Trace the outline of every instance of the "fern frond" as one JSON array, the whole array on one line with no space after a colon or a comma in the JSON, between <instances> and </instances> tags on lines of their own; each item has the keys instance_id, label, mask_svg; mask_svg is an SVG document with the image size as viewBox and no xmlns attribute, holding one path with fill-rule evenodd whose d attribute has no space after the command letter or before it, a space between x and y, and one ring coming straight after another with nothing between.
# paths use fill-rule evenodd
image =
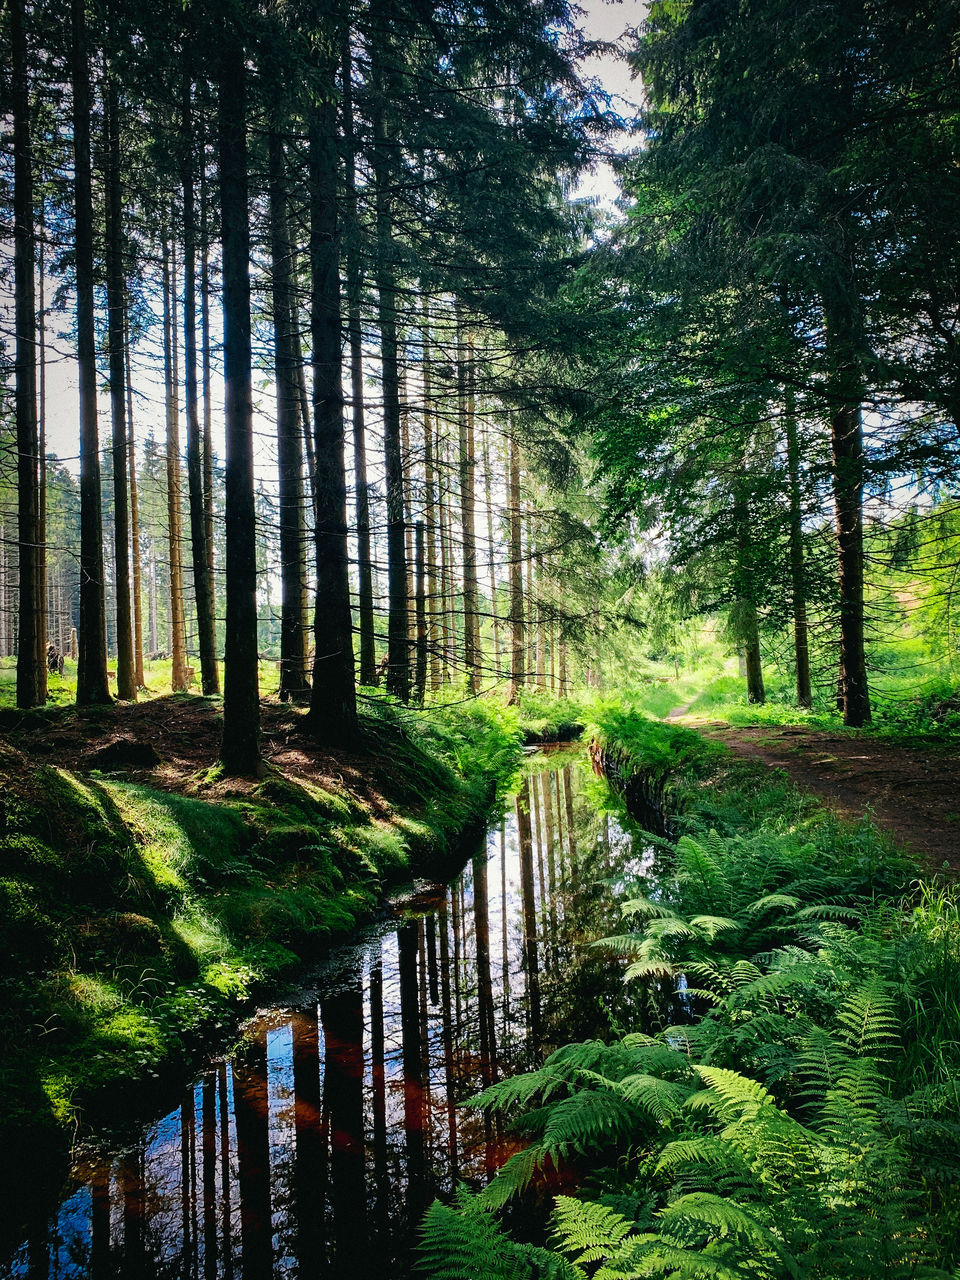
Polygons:
<instances>
[{"instance_id":1,"label":"fern frond","mask_svg":"<svg viewBox=\"0 0 960 1280\"><path fill-rule=\"evenodd\" d=\"M630 964L625 971L624 976L625 982L648 977L672 977L675 972L675 965L667 959L646 959L638 960Z\"/></svg>"},{"instance_id":2,"label":"fern frond","mask_svg":"<svg viewBox=\"0 0 960 1280\"><path fill-rule=\"evenodd\" d=\"M478 1095L459 1104L462 1108L503 1112L519 1105L527 1105L534 1100L547 1100L568 1084L566 1078L559 1072L545 1064L540 1069L506 1078L489 1087Z\"/></svg>"},{"instance_id":3,"label":"fern frond","mask_svg":"<svg viewBox=\"0 0 960 1280\"><path fill-rule=\"evenodd\" d=\"M545 1157L545 1152L536 1144L512 1155L499 1169L489 1184L478 1193L477 1200L485 1208L493 1210L501 1208L513 1198L526 1190Z\"/></svg>"},{"instance_id":4,"label":"fern frond","mask_svg":"<svg viewBox=\"0 0 960 1280\"><path fill-rule=\"evenodd\" d=\"M837 1013L840 1036L852 1053L881 1057L893 1051L899 1042L899 1025L894 1002L887 985L883 980L876 979L854 992Z\"/></svg>"},{"instance_id":5,"label":"fern frond","mask_svg":"<svg viewBox=\"0 0 960 1280\"><path fill-rule=\"evenodd\" d=\"M661 1222L668 1231L681 1230L691 1223L721 1238L733 1235L748 1239L768 1250L786 1263L787 1259L781 1242L775 1233L755 1216L733 1201L707 1192L692 1192L673 1201L662 1213ZM791 1274L798 1274L795 1260L790 1259L788 1265Z\"/></svg>"},{"instance_id":6,"label":"fern frond","mask_svg":"<svg viewBox=\"0 0 960 1280\"><path fill-rule=\"evenodd\" d=\"M754 1113L763 1107L774 1104L773 1097L762 1084L725 1068L697 1065L695 1071L719 1098L723 1108L737 1116Z\"/></svg>"},{"instance_id":7,"label":"fern frond","mask_svg":"<svg viewBox=\"0 0 960 1280\"><path fill-rule=\"evenodd\" d=\"M862 910L840 904L818 903L801 909L797 913L797 918L803 920L822 920L860 922L863 916Z\"/></svg>"},{"instance_id":8,"label":"fern frond","mask_svg":"<svg viewBox=\"0 0 960 1280\"><path fill-rule=\"evenodd\" d=\"M759 914L776 908L784 910L794 910L799 907L801 901L797 896L781 893L771 893L749 904L745 909L749 914Z\"/></svg>"},{"instance_id":9,"label":"fern frond","mask_svg":"<svg viewBox=\"0 0 960 1280\"><path fill-rule=\"evenodd\" d=\"M742 926L736 921L728 917L702 914L691 917L689 924L691 929L700 932L712 941L718 933L738 929Z\"/></svg>"},{"instance_id":10,"label":"fern frond","mask_svg":"<svg viewBox=\"0 0 960 1280\"><path fill-rule=\"evenodd\" d=\"M652 1075L637 1075L620 1082L619 1088L625 1098L638 1106L652 1117L659 1125L666 1125L680 1114L692 1090L689 1086L664 1080Z\"/></svg>"},{"instance_id":11,"label":"fern frond","mask_svg":"<svg viewBox=\"0 0 960 1280\"><path fill-rule=\"evenodd\" d=\"M635 1223L609 1208L597 1202L580 1200L569 1196L557 1196L553 1219L555 1237L560 1248L572 1257L579 1267L610 1258L620 1252L622 1241L635 1230Z\"/></svg>"},{"instance_id":12,"label":"fern frond","mask_svg":"<svg viewBox=\"0 0 960 1280\"><path fill-rule=\"evenodd\" d=\"M484 1211L478 1198L462 1192L454 1209L437 1201L427 1209L422 1225L418 1269L434 1280L535 1280L585 1280L585 1273L566 1259L542 1249L513 1241L503 1233L492 1214Z\"/></svg>"},{"instance_id":13,"label":"fern frond","mask_svg":"<svg viewBox=\"0 0 960 1280\"><path fill-rule=\"evenodd\" d=\"M620 908L623 915L628 917L639 916L650 918L661 918L671 916L675 914L666 904L656 902L648 898L640 896L629 900L623 903Z\"/></svg>"}]
</instances>

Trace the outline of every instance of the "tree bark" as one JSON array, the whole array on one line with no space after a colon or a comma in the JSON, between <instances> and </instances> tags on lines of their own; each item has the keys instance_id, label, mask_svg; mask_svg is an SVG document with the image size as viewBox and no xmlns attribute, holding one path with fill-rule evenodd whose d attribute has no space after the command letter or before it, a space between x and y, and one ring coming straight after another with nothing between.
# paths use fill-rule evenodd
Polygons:
<instances>
[{"instance_id":1,"label":"tree bark","mask_svg":"<svg viewBox=\"0 0 960 1280\"><path fill-rule=\"evenodd\" d=\"M209 203L206 181L206 139L201 147L200 186L201 226L201 262L200 285L202 317L201 326L201 374L203 405L203 440L202 451L204 530L207 560L208 594L210 602L214 659L215 695L220 691L219 669L216 663L217 652L214 535L211 359L208 207Z\"/></svg>"},{"instance_id":2,"label":"tree bark","mask_svg":"<svg viewBox=\"0 0 960 1280\"><path fill-rule=\"evenodd\" d=\"M101 479L97 416L97 396L91 160L90 155L90 91L85 8L85 0L72 0L72 55L75 242L77 305L77 346L80 416L80 588L77 705L105 703L111 701L107 679L101 503Z\"/></svg>"},{"instance_id":3,"label":"tree bark","mask_svg":"<svg viewBox=\"0 0 960 1280\"><path fill-rule=\"evenodd\" d=\"M522 572L521 509L519 453L512 425L509 443L508 499L509 515L509 566L511 645L511 676L510 703L515 702L523 689L525 681L525 650L524 606Z\"/></svg>"},{"instance_id":4,"label":"tree bark","mask_svg":"<svg viewBox=\"0 0 960 1280\"><path fill-rule=\"evenodd\" d=\"M222 232L226 469L226 592L223 725L220 759L228 775L255 774L259 763L259 700L256 586L256 530L253 459L250 296L245 52L238 32L227 27L224 37L219 88L219 154Z\"/></svg>"},{"instance_id":5,"label":"tree bark","mask_svg":"<svg viewBox=\"0 0 960 1280\"><path fill-rule=\"evenodd\" d=\"M797 698L799 707L810 708L812 703L807 611L806 579L803 544L798 427L793 393L788 389L785 402L785 419L789 483L789 548L794 624L794 640Z\"/></svg>"},{"instance_id":6,"label":"tree bark","mask_svg":"<svg viewBox=\"0 0 960 1280\"><path fill-rule=\"evenodd\" d=\"M186 74L183 81L182 118L182 143L184 150L182 173L184 257L184 292L183 309L185 397L187 435L187 465L192 561L202 693L211 697L219 692L208 549L203 470L203 459L197 375L197 317L196 313L197 237L194 171L195 157L191 80Z\"/></svg>"},{"instance_id":7,"label":"tree bark","mask_svg":"<svg viewBox=\"0 0 960 1280\"><path fill-rule=\"evenodd\" d=\"M384 447L386 479L388 586L388 635L387 690L404 703L410 699L410 657L401 428L398 357L397 287L394 258L390 152L385 116L385 90L382 61L388 21L382 2L377 7L382 25L372 49L371 77L374 94L374 141L372 160L376 192L375 198L377 235L375 276L378 295L378 314L381 350Z\"/></svg>"},{"instance_id":8,"label":"tree bark","mask_svg":"<svg viewBox=\"0 0 960 1280\"><path fill-rule=\"evenodd\" d=\"M133 645L135 682L138 689L145 688L145 679L143 661L143 635L141 593L142 589L142 571L140 541L139 501L136 470L136 458L130 347L131 343L127 299L125 295L124 302L124 348L125 368L128 466L130 497L130 533L132 572Z\"/></svg>"},{"instance_id":9,"label":"tree bark","mask_svg":"<svg viewBox=\"0 0 960 1280\"><path fill-rule=\"evenodd\" d=\"M303 464L297 367L299 356L293 325L292 251L287 216L286 163L282 138L275 123L269 133L270 217L275 378L277 390L278 490L282 601L281 606L280 698L303 702L309 696L303 623L303 602L306 570L303 540Z\"/></svg>"},{"instance_id":10,"label":"tree bark","mask_svg":"<svg viewBox=\"0 0 960 1280\"><path fill-rule=\"evenodd\" d=\"M344 461L344 402L341 377L341 298L337 208L338 190L337 126L334 85L341 41L334 30L324 47L337 52L322 56L318 70L326 91L312 118L309 137L310 167L311 330L313 354L313 410L316 478L316 532L317 588L315 622L316 638L310 716L312 730L319 740L330 745L348 745L358 734L349 578Z\"/></svg>"},{"instance_id":11,"label":"tree bark","mask_svg":"<svg viewBox=\"0 0 960 1280\"><path fill-rule=\"evenodd\" d=\"M852 287L849 283L825 301L828 358L831 369L827 393L831 435L840 607L840 650L844 725L858 728L871 720L871 712L865 656L863 536L863 510L864 464L861 412L863 385L856 354L855 323L851 301Z\"/></svg>"},{"instance_id":12,"label":"tree bark","mask_svg":"<svg viewBox=\"0 0 960 1280\"><path fill-rule=\"evenodd\" d=\"M367 476L361 311L362 273L355 162L356 140L354 130L351 51L349 33L344 41L342 60L342 107L345 150L346 250L346 278L351 381L351 410L353 435L354 476L358 565L358 612L360 652L359 678L362 685L375 686L378 682L375 640L375 627L370 519L370 494Z\"/></svg>"},{"instance_id":13,"label":"tree bark","mask_svg":"<svg viewBox=\"0 0 960 1280\"><path fill-rule=\"evenodd\" d=\"M33 175L27 68L28 58L23 0L11 0L12 99L14 122L14 277L16 348L15 353L15 406L17 449L19 626L16 693L17 706L25 708L44 704L46 697L46 672L44 635L43 560L39 475L40 456L36 386L36 355L37 335L34 280Z\"/></svg>"},{"instance_id":14,"label":"tree bark","mask_svg":"<svg viewBox=\"0 0 960 1280\"><path fill-rule=\"evenodd\" d=\"M127 469L128 448L127 439L124 338L125 279L123 258L119 120L116 82L112 72L108 72L106 114L105 248L107 257L107 296L114 505L114 560L116 608L117 689L119 699L136 700L137 688L133 644L129 566L129 527Z\"/></svg>"},{"instance_id":15,"label":"tree bark","mask_svg":"<svg viewBox=\"0 0 960 1280\"><path fill-rule=\"evenodd\" d=\"M734 500L734 517L737 541L735 628L743 645L748 702L762 705L765 701L756 599L753 591L754 568L754 550L751 544L748 501L738 480Z\"/></svg>"},{"instance_id":16,"label":"tree bark","mask_svg":"<svg viewBox=\"0 0 960 1280\"><path fill-rule=\"evenodd\" d=\"M438 620L437 516L436 431L436 414L433 402L432 352L429 310L425 292L421 294L422 306L421 338L423 381L424 485L425 542L424 588L426 601L427 639L430 690L440 688L442 677L440 655L440 626Z\"/></svg>"},{"instance_id":17,"label":"tree bark","mask_svg":"<svg viewBox=\"0 0 960 1280\"><path fill-rule=\"evenodd\" d=\"M417 704L422 706L424 702L427 682L427 661L428 635L426 605L425 572L424 522L417 521L415 527L415 594L416 642L415 687Z\"/></svg>"},{"instance_id":18,"label":"tree bark","mask_svg":"<svg viewBox=\"0 0 960 1280\"><path fill-rule=\"evenodd\" d=\"M477 572L475 510L475 480L476 460L474 442L474 422L475 396L473 384L473 348L458 308L457 325L459 423L459 469L461 504L461 526L463 554L464 657L468 691L479 694L481 681L481 660L478 608L479 591Z\"/></svg>"},{"instance_id":19,"label":"tree bark","mask_svg":"<svg viewBox=\"0 0 960 1280\"><path fill-rule=\"evenodd\" d=\"M175 249L164 234L162 250L164 309L163 313L164 339L164 371L166 391L166 460L171 657L171 688L174 693L186 691L186 644L182 570L181 472L180 465L178 392L179 388L176 324L176 272Z\"/></svg>"},{"instance_id":20,"label":"tree bark","mask_svg":"<svg viewBox=\"0 0 960 1280\"><path fill-rule=\"evenodd\" d=\"M491 458L492 450L492 432L485 430L483 436L484 472L484 490L485 498L487 543L489 563L488 568L489 573L491 626L493 641L495 677L500 681L502 660L498 611L492 492Z\"/></svg>"}]
</instances>

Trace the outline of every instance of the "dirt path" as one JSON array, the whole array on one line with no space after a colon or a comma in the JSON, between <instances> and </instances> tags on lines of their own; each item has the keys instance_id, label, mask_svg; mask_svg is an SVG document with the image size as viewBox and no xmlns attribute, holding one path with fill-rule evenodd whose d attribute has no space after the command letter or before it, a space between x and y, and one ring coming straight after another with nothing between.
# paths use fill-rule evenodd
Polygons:
<instances>
[{"instance_id":1,"label":"dirt path","mask_svg":"<svg viewBox=\"0 0 960 1280\"><path fill-rule=\"evenodd\" d=\"M684 704L669 711L666 718L668 720L675 720L685 715L696 700L696 698L692 698Z\"/></svg>"},{"instance_id":2,"label":"dirt path","mask_svg":"<svg viewBox=\"0 0 960 1280\"><path fill-rule=\"evenodd\" d=\"M762 761L771 767L782 768L801 787L823 798L837 811L860 818L869 809L879 825L889 830L900 842L922 854L932 869L960 872L960 750L953 744L921 742L906 744L871 738L852 731L829 731L797 727L764 726L737 728L715 721L687 721L706 737L722 742L742 757Z\"/></svg>"}]
</instances>

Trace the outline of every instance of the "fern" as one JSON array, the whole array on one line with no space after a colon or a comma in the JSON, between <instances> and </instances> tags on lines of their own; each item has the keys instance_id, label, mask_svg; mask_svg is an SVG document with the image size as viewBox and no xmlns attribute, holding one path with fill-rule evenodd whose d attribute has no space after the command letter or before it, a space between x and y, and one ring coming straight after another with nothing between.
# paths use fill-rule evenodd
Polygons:
<instances>
[{"instance_id":1,"label":"fern","mask_svg":"<svg viewBox=\"0 0 960 1280\"><path fill-rule=\"evenodd\" d=\"M455 1210L437 1201L427 1210L422 1225L418 1264L421 1271L437 1280L585 1280L585 1273L561 1256L548 1250L514 1242L503 1232L496 1220L477 1197L461 1191Z\"/></svg>"}]
</instances>

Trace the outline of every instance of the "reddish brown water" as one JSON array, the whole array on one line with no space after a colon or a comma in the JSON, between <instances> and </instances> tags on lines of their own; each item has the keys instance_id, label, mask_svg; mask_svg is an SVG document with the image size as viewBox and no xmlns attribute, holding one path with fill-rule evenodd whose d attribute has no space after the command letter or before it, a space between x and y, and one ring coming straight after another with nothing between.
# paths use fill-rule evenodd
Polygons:
<instances>
[{"instance_id":1,"label":"reddish brown water","mask_svg":"<svg viewBox=\"0 0 960 1280\"><path fill-rule=\"evenodd\" d=\"M591 777L586 761L536 756L510 809L456 881L395 903L391 918L339 950L295 1003L263 1011L248 1026L244 1049L228 1062L214 1063L183 1096L180 1106L151 1127L133 1148L108 1154L76 1169L72 1185L47 1224L0 1271L2 1277L155 1277L254 1280L270 1277L395 1277L410 1273L416 1221L433 1195L450 1195L459 1181L481 1185L508 1153L509 1141L477 1112L456 1106L494 1080L533 1064L558 1043L650 1024L645 994L622 985L622 965L586 944L620 928L617 901L657 873L650 847L634 840L602 783Z\"/></svg>"}]
</instances>

